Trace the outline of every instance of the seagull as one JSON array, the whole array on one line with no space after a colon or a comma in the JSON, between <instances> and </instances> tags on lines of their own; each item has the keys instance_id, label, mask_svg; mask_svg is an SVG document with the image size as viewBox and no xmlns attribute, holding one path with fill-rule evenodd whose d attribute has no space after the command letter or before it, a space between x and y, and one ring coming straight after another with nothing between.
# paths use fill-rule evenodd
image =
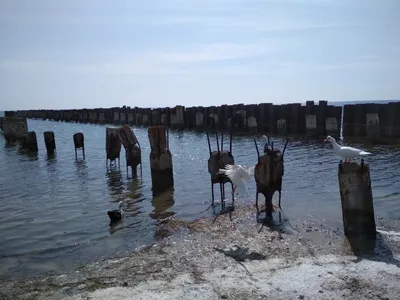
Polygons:
<instances>
[{"instance_id":1,"label":"seagull","mask_svg":"<svg viewBox=\"0 0 400 300\"><path fill-rule=\"evenodd\" d=\"M124 205L122 201L121 200L118 204L118 209L115 209L107 212L107 216L108 215L110 219L110 223L114 223L119 221L123 219L125 216L124 212L122 209L122 208Z\"/></svg>"},{"instance_id":2,"label":"seagull","mask_svg":"<svg viewBox=\"0 0 400 300\"><path fill-rule=\"evenodd\" d=\"M249 168L244 167L240 165L235 165L227 164L224 169L219 169L218 174L223 174L227 176L231 181L233 185L233 189L232 193L234 194L237 187L244 187L246 194L249 195L249 194L245 186L245 185L250 179L252 174L254 174L254 166Z\"/></svg>"},{"instance_id":3,"label":"seagull","mask_svg":"<svg viewBox=\"0 0 400 300\"><path fill-rule=\"evenodd\" d=\"M335 139L332 137L328 135L324 142L329 142L332 144L334 152L338 155L343 157L345 158L345 162L350 162L350 159L353 158L373 154L369 152L368 152L355 148L347 146L341 146L337 144Z\"/></svg>"}]
</instances>

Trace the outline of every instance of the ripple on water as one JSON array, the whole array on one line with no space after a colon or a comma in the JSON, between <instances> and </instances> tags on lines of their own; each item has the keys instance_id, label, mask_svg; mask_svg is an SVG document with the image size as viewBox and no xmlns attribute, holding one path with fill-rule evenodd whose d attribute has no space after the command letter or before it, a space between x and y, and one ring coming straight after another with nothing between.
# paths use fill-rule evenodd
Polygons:
<instances>
[{"instance_id":1,"label":"ripple on water","mask_svg":"<svg viewBox=\"0 0 400 300\"><path fill-rule=\"evenodd\" d=\"M207 164L209 154L207 140L203 133L170 131L170 145L173 156L175 189L153 197L149 167L149 147L147 130L142 128L134 129L142 147L143 177L138 179L126 179L125 163L121 159L121 172L115 171L107 174L105 167L105 127L100 125L80 124L34 120L28 120L29 128L37 132L39 151L37 156L29 156L19 152L17 147L5 146L4 139L0 138L0 191L2 209L0 213L0 237L2 244L0 251L0 275L32 274L54 270L60 270L101 257L129 251L142 244L152 242L155 237L155 230L160 218L176 215L187 220L212 214L212 209L206 210L211 203L210 180ZM311 215L326 219L341 220L341 213L337 172L338 157L334 156L330 145L314 142L290 141L285 154L285 175L283 184L282 205L287 218L304 219ZM400 179L399 157L400 151L378 146L368 150L375 153L366 159L371 167L371 175L376 213L387 218L399 219ZM256 162L256 152L252 137L233 137L233 152L236 163L250 166ZM125 203L126 220L122 223L110 228L106 211L114 208L122 199ZM48 130L54 130L57 145L56 154L52 157L47 157L42 132ZM85 134L86 160L82 160L80 151L76 162L72 136L79 131ZM283 149L285 140L277 139L273 141L276 148ZM255 196L255 184L252 178L248 187L250 194ZM215 185L215 196L219 200L219 189ZM215 138L211 137L212 148L216 148ZM224 148L230 147L225 137ZM239 202L249 202L249 199L239 199ZM264 142L259 139L260 150ZM363 148L360 144L353 145ZM275 194L274 201L279 197Z\"/></svg>"}]
</instances>

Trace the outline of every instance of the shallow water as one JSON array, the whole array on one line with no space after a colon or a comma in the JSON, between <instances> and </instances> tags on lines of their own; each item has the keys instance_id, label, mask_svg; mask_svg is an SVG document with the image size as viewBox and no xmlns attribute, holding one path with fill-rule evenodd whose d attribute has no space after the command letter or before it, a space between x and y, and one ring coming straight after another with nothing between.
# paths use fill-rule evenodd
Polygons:
<instances>
[{"instance_id":1,"label":"shallow water","mask_svg":"<svg viewBox=\"0 0 400 300\"><path fill-rule=\"evenodd\" d=\"M155 237L155 229L159 219L175 214L179 218L189 220L212 214L212 210L206 210L211 203L210 176L207 169L208 149L206 135L201 133L170 131L170 146L173 157L175 189L153 198L149 165L149 145L146 128L133 128L141 144L143 161L143 177L136 179L126 179L125 161L121 158L121 171L107 173L105 162L105 126L99 125L67 123L36 120L28 120L29 129L37 132L39 151L37 157L20 153L17 146L6 146L4 139L0 137L0 202L2 206L0 213L0 276L15 276L67 270L79 264L106 256L121 254L143 244L152 242ZM330 145L314 142L290 141L285 154L285 172L282 195L282 206L285 215L289 220L315 218L337 221L341 219L341 210L337 176L338 157L334 156ZM368 149L373 153L367 160L371 167L372 184L376 215L388 219L400 219L400 172L399 151L379 146ZM236 163L251 166L256 162L256 152L252 137L233 137L233 153ZM115 208L119 200L125 200L126 220L114 228L110 228L106 211ZM47 158L42 132L47 130L55 131L57 152L54 158ZM82 160L80 151L76 162L72 137L78 130L85 134L86 160ZM274 141L275 147L282 148L285 141L278 139ZM255 184L253 179L247 187L254 196ZM254 201L243 197L237 200L242 203ZM215 138L211 138L212 146L216 148ZM216 186L216 199L220 195ZM225 137L225 149L229 142Z\"/></svg>"}]
</instances>

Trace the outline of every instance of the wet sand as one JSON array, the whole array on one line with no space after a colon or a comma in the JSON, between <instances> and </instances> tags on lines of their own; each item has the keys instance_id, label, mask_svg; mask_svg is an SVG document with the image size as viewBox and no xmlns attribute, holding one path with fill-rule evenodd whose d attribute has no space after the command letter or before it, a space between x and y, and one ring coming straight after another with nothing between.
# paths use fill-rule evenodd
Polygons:
<instances>
[{"instance_id":1,"label":"wet sand","mask_svg":"<svg viewBox=\"0 0 400 300\"><path fill-rule=\"evenodd\" d=\"M57 275L12 281L1 281L0 286L0 299L267 299L395 299L400 293L400 236L394 232L399 232L399 222L377 219L377 227L383 230L374 243L363 243L350 242L343 237L342 225L312 220L290 221L283 219L282 225L262 225L255 220L254 207L243 206L235 208L231 222L228 215L221 215L215 220L210 218L187 222L171 219L165 221L157 229L157 240L154 244L142 247L134 251L127 257L116 259L106 259L80 268L68 274ZM278 212L273 217L278 220Z\"/></svg>"}]
</instances>

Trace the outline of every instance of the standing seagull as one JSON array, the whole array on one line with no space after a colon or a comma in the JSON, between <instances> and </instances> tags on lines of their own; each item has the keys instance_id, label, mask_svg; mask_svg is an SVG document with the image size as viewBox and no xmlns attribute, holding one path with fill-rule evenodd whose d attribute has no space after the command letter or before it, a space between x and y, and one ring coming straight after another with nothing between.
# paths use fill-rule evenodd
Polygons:
<instances>
[{"instance_id":1,"label":"standing seagull","mask_svg":"<svg viewBox=\"0 0 400 300\"><path fill-rule=\"evenodd\" d=\"M125 216L124 212L122 209L122 208L124 205L122 201L121 200L118 204L118 209L115 209L107 212L107 216L108 215L110 219L110 223L114 223L119 221L123 219Z\"/></svg>"},{"instance_id":2,"label":"standing seagull","mask_svg":"<svg viewBox=\"0 0 400 300\"><path fill-rule=\"evenodd\" d=\"M249 168L246 168L240 165L233 165L227 164L224 169L219 169L218 173L226 175L231 181L233 185L233 189L232 193L234 194L237 187L244 187L244 189L247 195L249 195L249 194L245 186L246 183L250 180L251 176L254 172L254 166Z\"/></svg>"},{"instance_id":3,"label":"standing seagull","mask_svg":"<svg viewBox=\"0 0 400 300\"><path fill-rule=\"evenodd\" d=\"M345 158L345 162L350 162L350 159L353 158L373 154L369 152L368 152L355 148L347 146L341 146L337 144L335 139L332 137L328 135L324 142L329 142L332 144L334 152L338 155Z\"/></svg>"}]
</instances>

